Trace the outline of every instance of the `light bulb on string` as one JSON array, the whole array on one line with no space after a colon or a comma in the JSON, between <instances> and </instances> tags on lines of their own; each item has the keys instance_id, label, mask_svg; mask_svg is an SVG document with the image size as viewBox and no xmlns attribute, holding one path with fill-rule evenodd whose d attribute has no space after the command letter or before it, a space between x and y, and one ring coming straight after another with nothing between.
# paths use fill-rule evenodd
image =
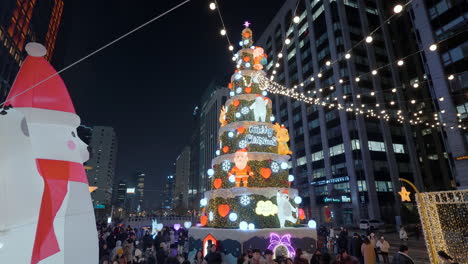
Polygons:
<instances>
[{"instance_id":1,"label":"light bulb on string","mask_svg":"<svg viewBox=\"0 0 468 264\"><path fill-rule=\"evenodd\" d=\"M215 10L216 8L216 4L213 2L212 1L209 5L209 7L211 10Z\"/></svg>"},{"instance_id":2,"label":"light bulb on string","mask_svg":"<svg viewBox=\"0 0 468 264\"><path fill-rule=\"evenodd\" d=\"M395 6L393 10L394 12L394 13L398 14L399 13L403 10L403 6L399 4Z\"/></svg>"},{"instance_id":3,"label":"light bulb on string","mask_svg":"<svg viewBox=\"0 0 468 264\"><path fill-rule=\"evenodd\" d=\"M448 80L453 80L454 78L454 74L453 76L452 74L448 76Z\"/></svg>"},{"instance_id":4,"label":"light bulb on string","mask_svg":"<svg viewBox=\"0 0 468 264\"><path fill-rule=\"evenodd\" d=\"M365 40L366 42L367 43L371 43L373 40L372 36L367 36Z\"/></svg>"},{"instance_id":5,"label":"light bulb on string","mask_svg":"<svg viewBox=\"0 0 468 264\"><path fill-rule=\"evenodd\" d=\"M233 51L234 47L231 45L227 48L231 51ZM234 60L235 60L235 59L234 58Z\"/></svg>"},{"instance_id":6,"label":"light bulb on string","mask_svg":"<svg viewBox=\"0 0 468 264\"><path fill-rule=\"evenodd\" d=\"M223 28L220 32L220 33L222 36L226 35L226 30L224 29Z\"/></svg>"},{"instance_id":7,"label":"light bulb on string","mask_svg":"<svg viewBox=\"0 0 468 264\"><path fill-rule=\"evenodd\" d=\"M318 73L317 76L317 77L321 78L322 77L322 73Z\"/></svg>"},{"instance_id":8,"label":"light bulb on string","mask_svg":"<svg viewBox=\"0 0 468 264\"><path fill-rule=\"evenodd\" d=\"M326 61L326 66L330 66L331 64L331 62L330 61Z\"/></svg>"},{"instance_id":9,"label":"light bulb on string","mask_svg":"<svg viewBox=\"0 0 468 264\"><path fill-rule=\"evenodd\" d=\"M280 67L280 65L281 64L277 63L275 65L276 68Z\"/></svg>"},{"instance_id":10,"label":"light bulb on string","mask_svg":"<svg viewBox=\"0 0 468 264\"><path fill-rule=\"evenodd\" d=\"M372 72L372 75L377 75L378 71L377 73L377 70L372 70L371 74Z\"/></svg>"},{"instance_id":11,"label":"light bulb on string","mask_svg":"<svg viewBox=\"0 0 468 264\"><path fill-rule=\"evenodd\" d=\"M285 39L285 44L288 45L291 43L291 40L288 38Z\"/></svg>"},{"instance_id":12,"label":"light bulb on string","mask_svg":"<svg viewBox=\"0 0 468 264\"><path fill-rule=\"evenodd\" d=\"M293 21L296 25L297 24L301 21L300 20L299 16L295 16L293 19Z\"/></svg>"},{"instance_id":13,"label":"light bulb on string","mask_svg":"<svg viewBox=\"0 0 468 264\"><path fill-rule=\"evenodd\" d=\"M438 50L437 49L437 45L435 44L433 44L429 46L429 50L432 51Z\"/></svg>"},{"instance_id":14,"label":"light bulb on string","mask_svg":"<svg viewBox=\"0 0 468 264\"><path fill-rule=\"evenodd\" d=\"M339 83L343 83L343 80L341 79L339 79Z\"/></svg>"},{"instance_id":15,"label":"light bulb on string","mask_svg":"<svg viewBox=\"0 0 468 264\"><path fill-rule=\"evenodd\" d=\"M351 58L351 54L350 53L346 53L345 55L345 59L350 59Z\"/></svg>"},{"instance_id":16,"label":"light bulb on string","mask_svg":"<svg viewBox=\"0 0 468 264\"><path fill-rule=\"evenodd\" d=\"M418 83L414 83L413 86L414 88L418 88L419 86L419 84Z\"/></svg>"},{"instance_id":17,"label":"light bulb on string","mask_svg":"<svg viewBox=\"0 0 468 264\"><path fill-rule=\"evenodd\" d=\"M356 82L359 82L360 80L359 76L358 78L357 76L355 79Z\"/></svg>"},{"instance_id":18,"label":"light bulb on string","mask_svg":"<svg viewBox=\"0 0 468 264\"><path fill-rule=\"evenodd\" d=\"M411 100L411 104L415 104L417 102L414 100L415 99Z\"/></svg>"},{"instance_id":19,"label":"light bulb on string","mask_svg":"<svg viewBox=\"0 0 468 264\"><path fill-rule=\"evenodd\" d=\"M278 58L282 58L283 56L282 52L281 54L280 52L278 55Z\"/></svg>"},{"instance_id":20,"label":"light bulb on string","mask_svg":"<svg viewBox=\"0 0 468 264\"><path fill-rule=\"evenodd\" d=\"M397 63L398 66L403 66L404 65L404 61L403 60L399 60Z\"/></svg>"}]
</instances>

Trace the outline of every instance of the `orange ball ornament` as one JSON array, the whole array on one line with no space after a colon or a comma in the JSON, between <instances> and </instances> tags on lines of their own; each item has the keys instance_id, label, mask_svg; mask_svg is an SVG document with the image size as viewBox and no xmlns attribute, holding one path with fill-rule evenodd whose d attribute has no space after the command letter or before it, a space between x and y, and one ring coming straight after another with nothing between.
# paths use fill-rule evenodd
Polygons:
<instances>
[{"instance_id":1,"label":"orange ball ornament","mask_svg":"<svg viewBox=\"0 0 468 264\"><path fill-rule=\"evenodd\" d=\"M246 62L249 62L250 61L250 57L246 56L242 59Z\"/></svg>"},{"instance_id":2,"label":"orange ball ornament","mask_svg":"<svg viewBox=\"0 0 468 264\"><path fill-rule=\"evenodd\" d=\"M239 100L235 100L234 102L233 100L233 104L235 107L239 106L240 102Z\"/></svg>"},{"instance_id":3,"label":"orange ball ornament","mask_svg":"<svg viewBox=\"0 0 468 264\"><path fill-rule=\"evenodd\" d=\"M208 222L208 217L205 215L204 215L200 217L200 223L202 226L206 226Z\"/></svg>"},{"instance_id":4,"label":"orange ball ornament","mask_svg":"<svg viewBox=\"0 0 468 264\"><path fill-rule=\"evenodd\" d=\"M222 180L219 178L218 178L214 180L214 186L217 190L218 189L222 186Z\"/></svg>"},{"instance_id":5,"label":"orange ball ornament","mask_svg":"<svg viewBox=\"0 0 468 264\"><path fill-rule=\"evenodd\" d=\"M227 153L229 151L229 147L228 146L224 146L222 149L224 153Z\"/></svg>"},{"instance_id":6,"label":"orange ball ornament","mask_svg":"<svg viewBox=\"0 0 468 264\"><path fill-rule=\"evenodd\" d=\"M271 169L269 168L261 168L260 170L260 174L261 174L263 178L267 179L270 178L270 177L272 173Z\"/></svg>"},{"instance_id":7,"label":"orange ball ornament","mask_svg":"<svg viewBox=\"0 0 468 264\"><path fill-rule=\"evenodd\" d=\"M227 204L221 204L219 205L218 206L218 212L221 217L226 217L228 214L230 210L230 206Z\"/></svg>"},{"instance_id":8,"label":"orange ball ornament","mask_svg":"<svg viewBox=\"0 0 468 264\"><path fill-rule=\"evenodd\" d=\"M233 86L232 82L231 84L230 82L228 85L228 88L232 90Z\"/></svg>"},{"instance_id":9,"label":"orange ball ornament","mask_svg":"<svg viewBox=\"0 0 468 264\"><path fill-rule=\"evenodd\" d=\"M305 218L305 213L303 209L301 208L299 208L299 213L298 211L299 218L300 220L304 220Z\"/></svg>"},{"instance_id":10,"label":"orange ball ornament","mask_svg":"<svg viewBox=\"0 0 468 264\"><path fill-rule=\"evenodd\" d=\"M251 87L246 87L245 90L246 93L249 94L251 93L252 89Z\"/></svg>"},{"instance_id":11,"label":"orange ball ornament","mask_svg":"<svg viewBox=\"0 0 468 264\"><path fill-rule=\"evenodd\" d=\"M244 133L245 129L245 127L238 127L237 130L238 133L240 134Z\"/></svg>"},{"instance_id":12,"label":"orange ball ornament","mask_svg":"<svg viewBox=\"0 0 468 264\"><path fill-rule=\"evenodd\" d=\"M246 32L243 34L245 38L249 38L250 37L250 33Z\"/></svg>"}]
</instances>

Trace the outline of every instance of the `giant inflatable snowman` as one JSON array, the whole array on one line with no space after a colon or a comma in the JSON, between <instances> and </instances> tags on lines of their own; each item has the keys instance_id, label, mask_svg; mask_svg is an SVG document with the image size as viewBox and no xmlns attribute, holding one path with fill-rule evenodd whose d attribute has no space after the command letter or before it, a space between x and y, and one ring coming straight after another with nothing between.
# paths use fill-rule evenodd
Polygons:
<instances>
[{"instance_id":1,"label":"giant inflatable snowman","mask_svg":"<svg viewBox=\"0 0 468 264\"><path fill-rule=\"evenodd\" d=\"M43 57L47 52L41 44L30 43L25 47L29 55L22 65L7 99L5 106L13 107L0 112L0 259L2 263L61 264L98 263L98 241L93 209L89 192L87 179L83 166L89 155L85 144L78 138L76 129L80 123L80 119L76 114L66 87L61 77L57 75L45 81L44 80L57 73ZM42 81L35 89L25 90Z\"/></svg>"}]
</instances>

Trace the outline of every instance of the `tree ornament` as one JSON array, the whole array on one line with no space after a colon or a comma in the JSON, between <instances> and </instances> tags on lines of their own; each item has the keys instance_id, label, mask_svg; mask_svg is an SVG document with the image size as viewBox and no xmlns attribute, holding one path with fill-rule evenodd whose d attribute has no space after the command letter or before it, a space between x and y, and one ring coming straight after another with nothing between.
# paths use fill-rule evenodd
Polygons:
<instances>
[{"instance_id":1,"label":"tree ornament","mask_svg":"<svg viewBox=\"0 0 468 264\"><path fill-rule=\"evenodd\" d=\"M243 134L245 130L245 127L239 127L238 126L237 131L239 134Z\"/></svg>"},{"instance_id":2,"label":"tree ornament","mask_svg":"<svg viewBox=\"0 0 468 264\"><path fill-rule=\"evenodd\" d=\"M260 173L261 174L263 178L267 179L270 178L272 172L270 168L261 168Z\"/></svg>"},{"instance_id":3,"label":"tree ornament","mask_svg":"<svg viewBox=\"0 0 468 264\"><path fill-rule=\"evenodd\" d=\"M218 205L218 212L220 216L224 218L225 217L227 216L230 210L230 206L227 204L222 204Z\"/></svg>"},{"instance_id":4,"label":"tree ornament","mask_svg":"<svg viewBox=\"0 0 468 264\"><path fill-rule=\"evenodd\" d=\"M249 62L250 61L250 57L248 56L246 56L242 59L246 62Z\"/></svg>"},{"instance_id":5,"label":"tree ornament","mask_svg":"<svg viewBox=\"0 0 468 264\"><path fill-rule=\"evenodd\" d=\"M214 186L217 190L218 189L222 186L222 180L219 178L218 178L214 180Z\"/></svg>"},{"instance_id":6,"label":"tree ornament","mask_svg":"<svg viewBox=\"0 0 468 264\"><path fill-rule=\"evenodd\" d=\"M235 107L239 106L240 102L239 100L235 100L234 99L233 104Z\"/></svg>"},{"instance_id":7,"label":"tree ornament","mask_svg":"<svg viewBox=\"0 0 468 264\"><path fill-rule=\"evenodd\" d=\"M244 89L247 94L250 94L252 90L252 88L251 87L247 87Z\"/></svg>"},{"instance_id":8,"label":"tree ornament","mask_svg":"<svg viewBox=\"0 0 468 264\"><path fill-rule=\"evenodd\" d=\"M206 226L208 222L208 217L205 215L204 215L200 217L200 223L202 226Z\"/></svg>"},{"instance_id":9,"label":"tree ornament","mask_svg":"<svg viewBox=\"0 0 468 264\"><path fill-rule=\"evenodd\" d=\"M299 208L299 213L298 211L299 217L300 220L304 220L305 218L305 213L303 209L301 208Z\"/></svg>"},{"instance_id":10,"label":"tree ornament","mask_svg":"<svg viewBox=\"0 0 468 264\"><path fill-rule=\"evenodd\" d=\"M277 122L274 126L275 132L276 130L276 135L278 143L278 154L283 155L291 155L292 153L289 149L287 143L290 139L288 131L284 126L285 125L280 126Z\"/></svg>"},{"instance_id":11,"label":"tree ornament","mask_svg":"<svg viewBox=\"0 0 468 264\"><path fill-rule=\"evenodd\" d=\"M226 119L226 115L227 111L224 105L223 105L221 109L219 120L220 124L221 127L225 126L227 123Z\"/></svg>"},{"instance_id":12,"label":"tree ornament","mask_svg":"<svg viewBox=\"0 0 468 264\"><path fill-rule=\"evenodd\" d=\"M222 149L224 153L227 153L229 151L229 147L228 146L224 146Z\"/></svg>"}]
</instances>

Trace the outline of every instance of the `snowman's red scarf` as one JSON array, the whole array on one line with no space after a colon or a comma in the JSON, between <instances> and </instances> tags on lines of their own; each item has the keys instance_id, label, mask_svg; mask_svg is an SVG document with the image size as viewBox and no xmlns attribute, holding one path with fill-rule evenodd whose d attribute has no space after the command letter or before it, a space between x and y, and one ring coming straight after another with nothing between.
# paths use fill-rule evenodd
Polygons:
<instances>
[{"instance_id":1,"label":"snowman's red scarf","mask_svg":"<svg viewBox=\"0 0 468 264\"><path fill-rule=\"evenodd\" d=\"M55 217L61 206L67 193L69 181L79 182L88 184L87 178L82 164L73 162L65 161L41 159L37 159L36 161L39 172L44 180L44 191L41 204L38 222L32 255L31 264L35 264L44 259L55 254L60 251L59 245L55 234L53 225Z\"/></svg>"}]
</instances>

